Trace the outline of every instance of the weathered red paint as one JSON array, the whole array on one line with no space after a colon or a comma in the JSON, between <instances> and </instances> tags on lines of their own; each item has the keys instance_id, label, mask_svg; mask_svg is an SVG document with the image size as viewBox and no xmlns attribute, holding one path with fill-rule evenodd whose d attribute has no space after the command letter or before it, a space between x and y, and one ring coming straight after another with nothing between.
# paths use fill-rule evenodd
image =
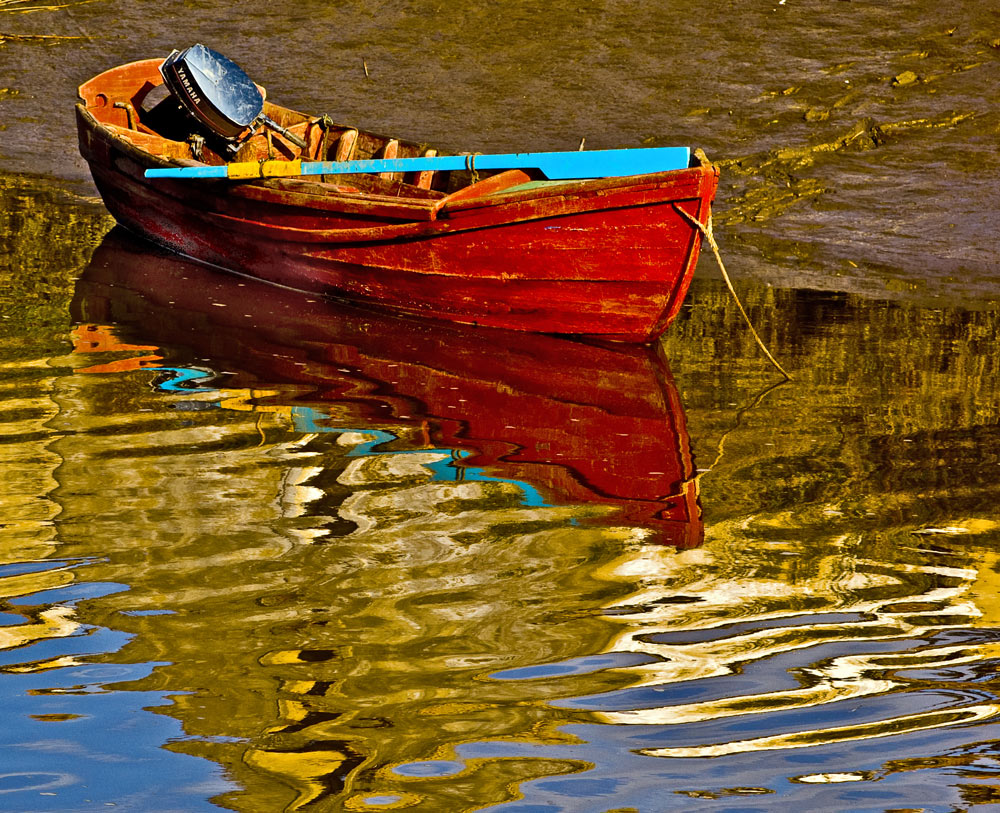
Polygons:
<instances>
[{"instance_id":1,"label":"weathered red paint","mask_svg":"<svg viewBox=\"0 0 1000 813\"><path fill-rule=\"evenodd\" d=\"M209 356L228 371L222 387L264 389L262 408L268 409L275 389L281 391L277 403L330 408L332 425L361 428L370 425L392 427L407 438L403 448L427 447L466 450L472 455L455 460L457 468L483 467L493 476L528 482L552 502L597 504L616 509L605 521L648 527L660 542L685 547L701 544L703 532L695 468L681 400L660 347L597 343L540 334L472 328L398 316L273 288L261 295L263 287L144 246L117 229L108 235L79 281L72 311L78 322L132 325L126 336L141 360L158 347L189 347L195 356Z\"/></svg>"},{"instance_id":2,"label":"weathered red paint","mask_svg":"<svg viewBox=\"0 0 1000 813\"><path fill-rule=\"evenodd\" d=\"M581 181L517 190L531 176L518 169L478 179L466 173L420 173L420 177L338 176L334 184L305 178L246 181L148 180L142 175L148 167L195 163L188 144L163 138L141 123L140 101L160 80L155 58L109 70L81 86L77 114L80 148L109 211L125 226L173 250L203 262L284 285L450 321L537 332L596 335L615 340L647 343L660 335L680 309L696 263L702 236L676 211L677 206L706 224L719 173L707 160L687 169L649 175ZM310 143L303 154L279 136L258 134L239 152L238 161L273 155L319 160L428 154L423 146L342 127L322 129L320 121L267 102L265 112ZM223 158L209 151L203 161L222 164Z\"/></svg>"}]
</instances>

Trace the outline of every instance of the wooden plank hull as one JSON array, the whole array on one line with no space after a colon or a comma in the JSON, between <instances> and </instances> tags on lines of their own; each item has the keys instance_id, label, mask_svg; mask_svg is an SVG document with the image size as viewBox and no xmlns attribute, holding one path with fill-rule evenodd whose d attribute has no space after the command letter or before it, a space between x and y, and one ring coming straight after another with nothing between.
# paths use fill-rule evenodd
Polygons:
<instances>
[{"instance_id":1,"label":"wooden plank hull","mask_svg":"<svg viewBox=\"0 0 1000 813\"><path fill-rule=\"evenodd\" d=\"M717 184L717 170L706 162L675 172L507 189L488 179L447 194L396 182L395 189L358 190L345 185L301 179L272 179L247 182L145 179L145 168L186 162L175 144L166 156L153 135L140 132L113 104L93 102L101 96L135 96L137 86L156 80L148 70L153 60L109 71L81 88L83 103L76 108L81 150L109 211L126 227L190 258L276 283L448 321L526 331L591 335L623 341L648 342L658 337L680 309L697 261L701 235L677 212L678 207L706 223Z\"/></svg>"}]
</instances>

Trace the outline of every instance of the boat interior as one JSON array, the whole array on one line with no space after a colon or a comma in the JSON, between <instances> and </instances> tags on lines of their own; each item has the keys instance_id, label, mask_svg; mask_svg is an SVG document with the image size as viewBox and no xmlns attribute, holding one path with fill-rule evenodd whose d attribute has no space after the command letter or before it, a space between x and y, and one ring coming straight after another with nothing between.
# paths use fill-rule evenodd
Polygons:
<instances>
[{"instance_id":1,"label":"boat interior","mask_svg":"<svg viewBox=\"0 0 1000 813\"><path fill-rule=\"evenodd\" d=\"M382 136L354 127L336 124L326 115L311 117L267 101L264 89L258 86L264 98L264 114L306 144L304 149L269 127L261 127L234 143L221 138L192 118L165 84L158 68L163 60L154 58L113 69L83 84L79 90L81 103L94 118L122 139L147 152L181 163L195 161L212 165L269 160L338 161L433 156L439 153L426 145ZM476 197L539 181L542 175L520 170L470 172L469 170L340 175L309 179L343 191L432 200L455 197L455 193L474 186Z\"/></svg>"}]
</instances>

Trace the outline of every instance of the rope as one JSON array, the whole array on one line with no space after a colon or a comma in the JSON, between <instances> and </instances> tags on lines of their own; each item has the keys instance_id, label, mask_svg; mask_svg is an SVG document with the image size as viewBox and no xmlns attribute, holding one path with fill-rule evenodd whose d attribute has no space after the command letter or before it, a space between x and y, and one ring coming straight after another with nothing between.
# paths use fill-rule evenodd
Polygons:
<instances>
[{"instance_id":1,"label":"rope","mask_svg":"<svg viewBox=\"0 0 1000 813\"><path fill-rule=\"evenodd\" d=\"M751 333L764 354L776 369L788 380L792 380L792 378L771 354L755 329L740 300L734 288L724 265L719 247L714 237L712 229L712 219L710 214L707 226L674 203L673 206L675 210L700 231L707 240L712 250L724 281Z\"/></svg>"},{"instance_id":2,"label":"rope","mask_svg":"<svg viewBox=\"0 0 1000 813\"><path fill-rule=\"evenodd\" d=\"M779 387L785 386L787 379L770 385L754 397L751 403L737 410L734 424L722 434L716 446L716 456L706 469L701 470L692 478L700 486L700 480L707 474L711 473L721 462L725 454L724 446L729 437L741 426L743 416L761 404L767 395Z\"/></svg>"},{"instance_id":3,"label":"rope","mask_svg":"<svg viewBox=\"0 0 1000 813\"><path fill-rule=\"evenodd\" d=\"M475 165L476 156L480 153L472 153L467 155L465 161L467 170L471 173L471 182L474 184L479 182L479 175Z\"/></svg>"},{"instance_id":4,"label":"rope","mask_svg":"<svg viewBox=\"0 0 1000 813\"><path fill-rule=\"evenodd\" d=\"M316 160L320 160L324 161L329 160L329 141L330 131L334 125L334 121L329 115L324 113L321 118L316 119L316 124L323 130L323 135L318 146Z\"/></svg>"}]
</instances>

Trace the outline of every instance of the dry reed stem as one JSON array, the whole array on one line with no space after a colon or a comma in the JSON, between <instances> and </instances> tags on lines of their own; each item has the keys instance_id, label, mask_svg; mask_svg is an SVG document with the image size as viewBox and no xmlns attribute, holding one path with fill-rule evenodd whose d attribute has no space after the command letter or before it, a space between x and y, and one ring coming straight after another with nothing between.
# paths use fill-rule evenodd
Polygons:
<instances>
[{"instance_id":1,"label":"dry reed stem","mask_svg":"<svg viewBox=\"0 0 1000 813\"><path fill-rule=\"evenodd\" d=\"M97 2L97 0L76 0L76 2L27 6L23 3L32 2L32 0L0 0L0 12L15 13L23 13L35 11L48 11L57 10L92 2Z\"/></svg>"},{"instance_id":2,"label":"dry reed stem","mask_svg":"<svg viewBox=\"0 0 1000 813\"><path fill-rule=\"evenodd\" d=\"M85 36L71 35L25 35L0 33L0 44L7 41L37 41L60 40L87 40L91 38Z\"/></svg>"}]
</instances>

